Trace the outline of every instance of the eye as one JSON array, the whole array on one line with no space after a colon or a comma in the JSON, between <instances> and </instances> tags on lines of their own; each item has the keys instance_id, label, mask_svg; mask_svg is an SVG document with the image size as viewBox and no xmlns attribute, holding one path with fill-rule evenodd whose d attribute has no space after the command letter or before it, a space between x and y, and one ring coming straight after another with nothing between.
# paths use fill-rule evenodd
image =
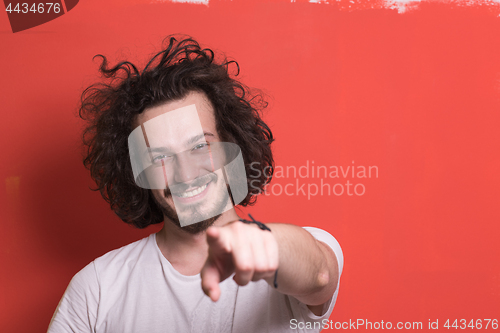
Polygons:
<instances>
[{"instance_id":1,"label":"eye","mask_svg":"<svg viewBox=\"0 0 500 333\"><path fill-rule=\"evenodd\" d=\"M161 154L163 155L159 155L153 158L152 161L153 164L158 164L171 158L171 156L169 155Z\"/></svg>"},{"instance_id":2,"label":"eye","mask_svg":"<svg viewBox=\"0 0 500 333\"><path fill-rule=\"evenodd\" d=\"M208 150L208 148L209 144L207 143L199 143L201 144L197 144L194 148L193 146L192 151L200 152Z\"/></svg>"}]
</instances>

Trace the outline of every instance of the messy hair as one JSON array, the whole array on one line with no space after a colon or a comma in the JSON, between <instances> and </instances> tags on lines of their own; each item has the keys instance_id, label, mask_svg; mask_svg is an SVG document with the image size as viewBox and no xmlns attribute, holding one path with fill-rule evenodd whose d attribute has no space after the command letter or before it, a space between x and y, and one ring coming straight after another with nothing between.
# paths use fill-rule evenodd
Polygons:
<instances>
[{"instance_id":1,"label":"messy hair","mask_svg":"<svg viewBox=\"0 0 500 333\"><path fill-rule=\"evenodd\" d=\"M228 61L225 57L218 62L212 49L202 48L193 38L185 38L179 41L172 36L164 40L165 48L152 57L141 71L130 61L122 61L111 68L106 57L100 54L93 57L101 60L99 71L105 77L104 82L93 84L82 92L79 116L87 122L83 135L85 150L84 164L89 170L98 190L114 212L125 222L140 228L162 222L164 217L156 203L150 190L141 188L135 184L128 148L128 137L133 129L135 118L146 109L172 101L181 99L193 91L204 92L214 109L217 131L222 142L236 143L241 149L247 175L248 194L239 205L246 206L255 203L257 194L261 193L265 186L272 178L274 163L270 145L274 140L270 129L261 118L261 112L267 105L261 93L254 93L233 77L239 75L239 65L234 61ZM230 64L237 68L234 76L229 73Z\"/></svg>"}]
</instances>

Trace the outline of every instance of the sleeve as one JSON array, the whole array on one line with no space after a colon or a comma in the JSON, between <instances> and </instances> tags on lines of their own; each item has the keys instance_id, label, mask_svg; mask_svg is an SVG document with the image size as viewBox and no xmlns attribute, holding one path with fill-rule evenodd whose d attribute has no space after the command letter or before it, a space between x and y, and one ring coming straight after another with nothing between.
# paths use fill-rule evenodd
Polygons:
<instances>
[{"instance_id":1,"label":"sleeve","mask_svg":"<svg viewBox=\"0 0 500 333\"><path fill-rule=\"evenodd\" d=\"M84 332L86 333L95 332L95 326L99 301L99 284L94 262L93 261L74 276L70 282L64 294L57 307L49 325L48 333Z\"/></svg>"},{"instance_id":2,"label":"sleeve","mask_svg":"<svg viewBox=\"0 0 500 333\"><path fill-rule=\"evenodd\" d=\"M342 249L336 239L329 233L321 229L313 227L302 227L307 231L316 239L323 242L332 248L337 260L339 271L337 288L332 297L324 306L322 316L317 316L311 312L307 305L299 301L293 297L290 297L290 303L294 313L300 313L305 323L310 323L311 327L324 327L323 323L327 321L332 312L336 302L338 294L340 282L340 277L342 273L344 261ZM322 329L317 330L312 330L318 332ZM310 330L305 330L308 332L313 332Z\"/></svg>"}]
</instances>

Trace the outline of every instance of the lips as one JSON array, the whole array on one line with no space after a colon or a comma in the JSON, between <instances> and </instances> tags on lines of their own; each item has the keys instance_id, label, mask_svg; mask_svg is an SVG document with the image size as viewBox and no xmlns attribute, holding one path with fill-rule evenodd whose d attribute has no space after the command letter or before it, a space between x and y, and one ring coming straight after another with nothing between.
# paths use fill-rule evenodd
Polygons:
<instances>
[{"instance_id":1,"label":"lips","mask_svg":"<svg viewBox=\"0 0 500 333\"><path fill-rule=\"evenodd\" d=\"M182 192L178 193L175 193L174 195L180 198L191 198L201 193L207 188L208 184L208 183L204 185L196 188L189 191Z\"/></svg>"},{"instance_id":2,"label":"lips","mask_svg":"<svg viewBox=\"0 0 500 333\"><path fill-rule=\"evenodd\" d=\"M165 198L172 197L177 204L190 205L200 202L210 191L211 186L217 183L218 177L215 173L210 173L196 179L188 184L184 183L180 183L172 185L165 190Z\"/></svg>"}]
</instances>

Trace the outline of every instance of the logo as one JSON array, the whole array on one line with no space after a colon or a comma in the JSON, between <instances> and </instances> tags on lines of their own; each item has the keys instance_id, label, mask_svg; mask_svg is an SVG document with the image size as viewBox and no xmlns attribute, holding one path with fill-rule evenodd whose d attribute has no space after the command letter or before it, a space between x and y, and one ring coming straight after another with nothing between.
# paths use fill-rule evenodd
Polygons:
<instances>
[{"instance_id":1,"label":"logo","mask_svg":"<svg viewBox=\"0 0 500 333\"><path fill-rule=\"evenodd\" d=\"M4 0L5 9L7 13L13 33L29 29L48 22L61 16L68 12L76 6L79 0L60 0L62 1L47 0L53 2L43 2L43 0L35 1L27 1L17 2L9 0Z\"/></svg>"}]
</instances>

